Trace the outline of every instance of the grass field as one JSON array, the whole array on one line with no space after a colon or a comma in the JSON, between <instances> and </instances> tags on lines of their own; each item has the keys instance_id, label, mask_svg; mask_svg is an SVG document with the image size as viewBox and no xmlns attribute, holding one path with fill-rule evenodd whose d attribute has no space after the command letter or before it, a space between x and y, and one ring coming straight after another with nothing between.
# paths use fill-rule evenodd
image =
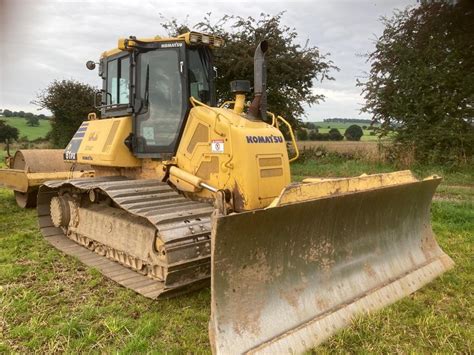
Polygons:
<instances>
[{"instance_id":1,"label":"grass field","mask_svg":"<svg viewBox=\"0 0 474 355\"><path fill-rule=\"evenodd\" d=\"M104 278L96 271L84 266L73 258L65 256L44 242L38 232L34 210L19 210L10 191L0 188L0 353L13 352L80 352L109 353L113 352L134 353L141 352L210 353L207 328L210 312L210 291L206 289L183 297L157 302L146 299ZM456 267L414 294L379 312L355 320L352 326L340 332L312 352L317 353L472 353L474 349L473 341L474 303L472 292L474 273L473 251L474 203L473 168L460 171L449 171L440 167L413 167L418 175L437 173L446 177L432 206L433 227L441 246L455 261ZM293 169L295 181L308 176L354 176L359 174L392 171L393 167L385 164L326 157L316 161L294 164Z\"/></svg>"},{"instance_id":2,"label":"grass field","mask_svg":"<svg viewBox=\"0 0 474 355\"><path fill-rule=\"evenodd\" d=\"M318 129L320 133L328 133L331 128L337 128L343 136L346 129L350 126L354 124L359 125L362 129L364 125L365 126L369 127L369 124L356 123L350 122L347 123L343 122L310 122L321 128ZM370 135L371 130L363 129L363 136L361 137L361 141L378 141L378 137L374 135L375 136Z\"/></svg>"},{"instance_id":3,"label":"grass field","mask_svg":"<svg viewBox=\"0 0 474 355\"><path fill-rule=\"evenodd\" d=\"M34 140L38 138L44 138L51 128L51 124L50 124L49 120L39 120L40 125L36 127L32 127L28 126L26 122L27 122L25 118L17 117L2 117L1 119L6 121L6 123L18 129L20 133L19 138L26 136L29 141Z\"/></svg>"}]
</instances>

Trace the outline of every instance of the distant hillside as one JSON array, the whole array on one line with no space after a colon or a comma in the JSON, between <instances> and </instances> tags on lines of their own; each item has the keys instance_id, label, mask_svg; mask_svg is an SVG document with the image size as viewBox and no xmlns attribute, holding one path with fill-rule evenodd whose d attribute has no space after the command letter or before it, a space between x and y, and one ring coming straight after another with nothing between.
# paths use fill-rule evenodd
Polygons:
<instances>
[{"instance_id":1,"label":"distant hillside","mask_svg":"<svg viewBox=\"0 0 474 355\"><path fill-rule=\"evenodd\" d=\"M354 123L366 125L370 125L372 122L372 120L368 119L347 118L326 118L328 119L323 119L323 122L336 123Z\"/></svg>"},{"instance_id":2,"label":"distant hillside","mask_svg":"<svg viewBox=\"0 0 474 355\"><path fill-rule=\"evenodd\" d=\"M47 134L51 129L51 125L49 120L39 120L40 125L36 127L32 127L28 126L25 118L19 117L0 117L0 119L5 120L7 124L17 128L19 131L19 138L25 136L31 141L40 138L45 138Z\"/></svg>"},{"instance_id":3,"label":"distant hillside","mask_svg":"<svg viewBox=\"0 0 474 355\"><path fill-rule=\"evenodd\" d=\"M341 134L344 134L345 130L350 126L354 124L359 125L363 130L363 135L360 141L377 141L378 137L372 133L373 131L368 129L371 121L367 120L370 123L362 123L356 122L349 120L344 120L340 121L334 122L319 121L303 122L303 124L311 123L315 125L318 129L319 133L328 133L331 128L337 128ZM378 127L378 125L376 124L373 126Z\"/></svg>"}]
</instances>

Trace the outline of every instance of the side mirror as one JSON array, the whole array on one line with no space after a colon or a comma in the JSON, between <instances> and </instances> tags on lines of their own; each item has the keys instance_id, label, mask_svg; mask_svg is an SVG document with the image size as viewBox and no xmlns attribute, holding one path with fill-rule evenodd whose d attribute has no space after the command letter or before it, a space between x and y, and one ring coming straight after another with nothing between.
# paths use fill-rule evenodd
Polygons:
<instances>
[{"instance_id":1,"label":"side mirror","mask_svg":"<svg viewBox=\"0 0 474 355\"><path fill-rule=\"evenodd\" d=\"M90 60L86 62L86 65L87 69L92 70L94 70L96 67L96 65L94 61Z\"/></svg>"}]
</instances>

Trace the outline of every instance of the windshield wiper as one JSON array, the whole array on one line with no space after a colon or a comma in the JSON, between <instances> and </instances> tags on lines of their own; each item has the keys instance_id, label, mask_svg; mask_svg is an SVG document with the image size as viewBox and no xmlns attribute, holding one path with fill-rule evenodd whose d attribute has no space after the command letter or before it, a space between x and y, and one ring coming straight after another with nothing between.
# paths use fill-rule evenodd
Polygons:
<instances>
[{"instance_id":1,"label":"windshield wiper","mask_svg":"<svg viewBox=\"0 0 474 355\"><path fill-rule=\"evenodd\" d=\"M140 107L138 111L138 114L142 114L148 111L149 103L149 63L147 66L145 84L145 90L143 100L141 98L140 103Z\"/></svg>"},{"instance_id":2,"label":"windshield wiper","mask_svg":"<svg viewBox=\"0 0 474 355\"><path fill-rule=\"evenodd\" d=\"M145 101L145 105L148 109L149 103L149 63L147 66L146 76L145 89L145 93L144 97Z\"/></svg>"}]
</instances>

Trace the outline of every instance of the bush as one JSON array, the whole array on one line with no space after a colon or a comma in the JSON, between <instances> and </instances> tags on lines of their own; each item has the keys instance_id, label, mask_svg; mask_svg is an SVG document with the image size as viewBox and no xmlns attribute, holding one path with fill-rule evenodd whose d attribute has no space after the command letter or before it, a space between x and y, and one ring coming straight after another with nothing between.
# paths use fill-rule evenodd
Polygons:
<instances>
[{"instance_id":1,"label":"bush","mask_svg":"<svg viewBox=\"0 0 474 355\"><path fill-rule=\"evenodd\" d=\"M306 129L302 128L297 131L297 139L301 141L309 140L308 139L308 134Z\"/></svg>"},{"instance_id":2,"label":"bush","mask_svg":"<svg viewBox=\"0 0 474 355\"><path fill-rule=\"evenodd\" d=\"M328 133L316 133L313 137L313 139L311 140L318 141L326 141L330 140L329 135Z\"/></svg>"},{"instance_id":3,"label":"bush","mask_svg":"<svg viewBox=\"0 0 474 355\"><path fill-rule=\"evenodd\" d=\"M27 122L27 125L31 127L36 127L40 125L39 121L39 117L34 115L30 113L27 113L25 118Z\"/></svg>"},{"instance_id":4,"label":"bush","mask_svg":"<svg viewBox=\"0 0 474 355\"><path fill-rule=\"evenodd\" d=\"M310 130L315 130L316 128L315 124L310 122L307 122L303 125Z\"/></svg>"},{"instance_id":5,"label":"bush","mask_svg":"<svg viewBox=\"0 0 474 355\"><path fill-rule=\"evenodd\" d=\"M64 148L69 142L83 121L87 119L88 113L92 112L99 113L93 105L96 89L89 85L73 80L55 80L44 90L37 96L37 100L33 102L43 108L49 109L54 114L51 123L52 128L49 136L54 146L60 148Z\"/></svg>"},{"instance_id":6,"label":"bush","mask_svg":"<svg viewBox=\"0 0 474 355\"><path fill-rule=\"evenodd\" d=\"M338 141L343 140L344 137L337 128L331 128L328 134L329 136L329 140L334 141Z\"/></svg>"},{"instance_id":7,"label":"bush","mask_svg":"<svg viewBox=\"0 0 474 355\"><path fill-rule=\"evenodd\" d=\"M319 134L317 130L311 130L308 137L309 139L309 140L313 141L317 140L318 134Z\"/></svg>"},{"instance_id":8,"label":"bush","mask_svg":"<svg viewBox=\"0 0 474 355\"><path fill-rule=\"evenodd\" d=\"M361 127L357 125L350 125L346 130L344 134L347 140L352 141L360 141L360 140L363 135L363 131Z\"/></svg>"},{"instance_id":9,"label":"bush","mask_svg":"<svg viewBox=\"0 0 474 355\"><path fill-rule=\"evenodd\" d=\"M0 121L0 142L5 143L6 147L7 155L10 156L9 147L11 142L15 140L18 140L19 133L18 129L5 123L5 121L1 120Z\"/></svg>"},{"instance_id":10,"label":"bush","mask_svg":"<svg viewBox=\"0 0 474 355\"><path fill-rule=\"evenodd\" d=\"M316 147L311 147L307 149L300 151L300 160L303 161L313 160L315 159L322 158L328 155L328 152L326 147L322 146L318 146Z\"/></svg>"},{"instance_id":11,"label":"bush","mask_svg":"<svg viewBox=\"0 0 474 355\"><path fill-rule=\"evenodd\" d=\"M420 163L451 165L471 164L474 156L474 127L472 123L474 115L473 95L474 91L473 61L474 55L474 28L473 24L474 0L461 0L459 1L418 1L419 5L410 7L402 11L395 11L391 18L384 17L382 21L385 29L374 45L374 51L367 56L371 69L368 79L365 83L357 82L362 88L366 104L361 111L370 113L374 122L378 124L377 133L384 137L395 131L396 135L391 135L395 149L401 149L400 155L405 155L406 147L410 147L409 154L413 155L413 160Z\"/></svg>"}]
</instances>

